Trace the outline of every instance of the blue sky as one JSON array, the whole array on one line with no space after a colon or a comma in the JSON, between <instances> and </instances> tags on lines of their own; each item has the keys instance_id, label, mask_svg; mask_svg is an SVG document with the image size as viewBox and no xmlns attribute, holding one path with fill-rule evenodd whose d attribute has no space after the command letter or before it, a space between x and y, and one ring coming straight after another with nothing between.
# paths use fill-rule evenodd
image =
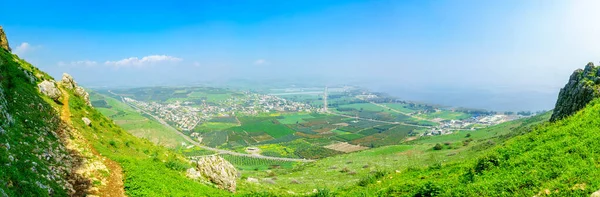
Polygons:
<instances>
[{"instance_id":1,"label":"blue sky","mask_svg":"<svg viewBox=\"0 0 600 197\"><path fill-rule=\"evenodd\" d=\"M0 21L7 33L14 52L56 77L65 72L72 74L81 84L88 86L165 85L221 81L238 78L265 79L269 78L322 80L324 84L351 82L396 94L404 98L456 105L501 109L505 106L510 109L548 109L552 106L559 88L565 84L572 70L582 67L589 61L597 62L600 54L600 31L596 11L600 4L593 1L541 1L525 0L487 1L467 0L445 1L314 1L310 0L264 1L105 1L98 2L80 1L4 1Z\"/></svg>"}]
</instances>

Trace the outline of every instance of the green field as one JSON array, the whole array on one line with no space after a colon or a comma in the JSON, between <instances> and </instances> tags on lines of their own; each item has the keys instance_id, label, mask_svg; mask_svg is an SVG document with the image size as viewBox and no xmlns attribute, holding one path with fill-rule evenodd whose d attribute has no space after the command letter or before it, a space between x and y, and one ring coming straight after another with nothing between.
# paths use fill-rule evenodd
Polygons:
<instances>
[{"instance_id":1,"label":"green field","mask_svg":"<svg viewBox=\"0 0 600 197\"><path fill-rule=\"evenodd\" d=\"M294 114L284 114L283 117L285 118L281 119L278 119L279 122L283 124L293 124L307 122L303 119L315 118L309 114L301 113L296 113Z\"/></svg>"},{"instance_id":2,"label":"green field","mask_svg":"<svg viewBox=\"0 0 600 197\"><path fill-rule=\"evenodd\" d=\"M237 169L242 170L254 170L259 171L257 170L279 169L281 168L286 169L290 169L294 167L294 166L298 164L297 162L282 161L265 159L256 158L241 156L230 155L224 154L226 155L221 155L222 157L233 164Z\"/></svg>"},{"instance_id":3,"label":"green field","mask_svg":"<svg viewBox=\"0 0 600 197\"><path fill-rule=\"evenodd\" d=\"M266 119L268 120L258 121L242 122L242 126L234 128L232 129L235 131L242 132L240 131L251 132L264 132L268 134L274 138L277 138L285 136L291 134L293 134L295 131L281 124L276 120L272 119Z\"/></svg>"},{"instance_id":4,"label":"green field","mask_svg":"<svg viewBox=\"0 0 600 197\"><path fill-rule=\"evenodd\" d=\"M408 104L398 103L382 103L382 105L384 105L395 110L405 113L412 113L416 111L417 110L412 109Z\"/></svg>"}]
</instances>

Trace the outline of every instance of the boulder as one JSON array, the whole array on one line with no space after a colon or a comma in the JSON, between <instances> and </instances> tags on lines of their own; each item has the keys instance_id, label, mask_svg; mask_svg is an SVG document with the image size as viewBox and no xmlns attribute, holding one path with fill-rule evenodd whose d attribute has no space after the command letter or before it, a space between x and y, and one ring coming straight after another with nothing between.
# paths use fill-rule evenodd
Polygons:
<instances>
[{"instance_id":1,"label":"boulder","mask_svg":"<svg viewBox=\"0 0 600 197\"><path fill-rule=\"evenodd\" d=\"M86 117L83 117L82 120L85 124L85 125L90 126L92 122L91 120Z\"/></svg>"},{"instance_id":2,"label":"boulder","mask_svg":"<svg viewBox=\"0 0 600 197\"><path fill-rule=\"evenodd\" d=\"M600 190L597 191L591 194L591 197L600 197Z\"/></svg>"},{"instance_id":3,"label":"boulder","mask_svg":"<svg viewBox=\"0 0 600 197\"><path fill-rule=\"evenodd\" d=\"M236 188L237 171L233 165L226 160L219 156L213 155L211 156L203 157L199 159L196 163L196 170L205 178L216 185L220 188L235 192Z\"/></svg>"},{"instance_id":4,"label":"boulder","mask_svg":"<svg viewBox=\"0 0 600 197\"><path fill-rule=\"evenodd\" d=\"M38 84L39 91L43 94L49 97L55 101L60 102L61 97L62 99L62 94L60 90L57 87L54 81L52 81L44 80L44 81Z\"/></svg>"},{"instance_id":5,"label":"boulder","mask_svg":"<svg viewBox=\"0 0 600 197\"><path fill-rule=\"evenodd\" d=\"M11 50L10 46L9 45L8 41L6 37L6 35L1 25L0 27L0 48L2 48L10 52Z\"/></svg>"},{"instance_id":6,"label":"boulder","mask_svg":"<svg viewBox=\"0 0 600 197\"><path fill-rule=\"evenodd\" d=\"M77 87L77 83L74 80L72 76L66 73L63 73L62 79L61 81L64 87L68 88L69 89L73 89Z\"/></svg>"}]
</instances>

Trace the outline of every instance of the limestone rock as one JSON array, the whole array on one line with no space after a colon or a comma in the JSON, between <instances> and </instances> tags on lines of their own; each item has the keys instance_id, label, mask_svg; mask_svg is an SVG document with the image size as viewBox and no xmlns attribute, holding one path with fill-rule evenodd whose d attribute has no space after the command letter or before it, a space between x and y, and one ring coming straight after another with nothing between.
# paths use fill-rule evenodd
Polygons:
<instances>
[{"instance_id":1,"label":"limestone rock","mask_svg":"<svg viewBox=\"0 0 600 197\"><path fill-rule=\"evenodd\" d=\"M73 89L77 87L77 83L74 80L72 76L66 73L63 73L62 79L61 81L64 87L68 88L69 89Z\"/></svg>"},{"instance_id":2,"label":"limestone rock","mask_svg":"<svg viewBox=\"0 0 600 197\"><path fill-rule=\"evenodd\" d=\"M86 92L82 87L78 86L77 86L75 91L76 95L82 98L83 98L87 105L91 107L92 105L89 97L89 93Z\"/></svg>"},{"instance_id":3,"label":"limestone rock","mask_svg":"<svg viewBox=\"0 0 600 197\"><path fill-rule=\"evenodd\" d=\"M586 106L591 101L595 98L600 97L600 92L599 88L596 84L599 82L598 78L600 73L599 67L595 67L593 63L589 62L584 69L578 69L573 72L569 79L568 83L561 89L550 121L555 121L566 117L575 113Z\"/></svg>"},{"instance_id":4,"label":"limestone rock","mask_svg":"<svg viewBox=\"0 0 600 197\"><path fill-rule=\"evenodd\" d=\"M38 84L39 91L43 94L49 97L55 101L60 101L62 94L55 84L54 81L50 81L46 80Z\"/></svg>"},{"instance_id":5,"label":"limestone rock","mask_svg":"<svg viewBox=\"0 0 600 197\"><path fill-rule=\"evenodd\" d=\"M191 168L186 171L186 176L192 179L197 179L202 177L202 176L199 171L198 172L195 168Z\"/></svg>"},{"instance_id":6,"label":"limestone rock","mask_svg":"<svg viewBox=\"0 0 600 197\"><path fill-rule=\"evenodd\" d=\"M597 191L593 193L592 193L590 197L600 197L600 190Z\"/></svg>"},{"instance_id":7,"label":"limestone rock","mask_svg":"<svg viewBox=\"0 0 600 197\"><path fill-rule=\"evenodd\" d=\"M75 95L80 97L84 99L87 105L91 107L92 105L89 97L89 93L86 92L82 87L78 86L76 82L73 78L72 76L67 73L63 73L61 83L65 88L70 89L75 91Z\"/></svg>"},{"instance_id":8,"label":"limestone rock","mask_svg":"<svg viewBox=\"0 0 600 197\"><path fill-rule=\"evenodd\" d=\"M212 156L203 157L196 162L196 169L201 175L201 176L206 178L210 181L215 184L219 187L230 191L235 193L236 186L237 171L233 165L221 157L214 155Z\"/></svg>"},{"instance_id":9,"label":"limestone rock","mask_svg":"<svg viewBox=\"0 0 600 197\"><path fill-rule=\"evenodd\" d=\"M90 126L92 122L91 120L86 117L83 117L82 120L85 124L85 125Z\"/></svg>"},{"instance_id":10,"label":"limestone rock","mask_svg":"<svg viewBox=\"0 0 600 197\"><path fill-rule=\"evenodd\" d=\"M10 52L11 50L10 46L9 45L8 41L6 37L6 35L1 25L0 27L0 48L2 48Z\"/></svg>"}]
</instances>

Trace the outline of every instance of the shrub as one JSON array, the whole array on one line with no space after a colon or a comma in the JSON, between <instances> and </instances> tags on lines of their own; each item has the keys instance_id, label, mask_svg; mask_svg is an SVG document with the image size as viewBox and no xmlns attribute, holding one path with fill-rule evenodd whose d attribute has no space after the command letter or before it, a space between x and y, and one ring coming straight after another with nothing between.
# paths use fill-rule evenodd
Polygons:
<instances>
[{"instance_id":1,"label":"shrub","mask_svg":"<svg viewBox=\"0 0 600 197\"><path fill-rule=\"evenodd\" d=\"M435 150L442 150L443 148L443 146L442 145L438 143L439 144L437 144L432 148Z\"/></svg>"},{"instance_id":2,"label":"shrub","mask_svg":"<svg viewBox=\"0 0 600 197\"><path fill-rule=\"evenodd\" d=\"M419 188L418 187L417 193L413 196L418 197L427 197L438 196L441 192L441 188L438 186L437 186L431 182L427 182Z\"/></svg>"}]
</instances>

